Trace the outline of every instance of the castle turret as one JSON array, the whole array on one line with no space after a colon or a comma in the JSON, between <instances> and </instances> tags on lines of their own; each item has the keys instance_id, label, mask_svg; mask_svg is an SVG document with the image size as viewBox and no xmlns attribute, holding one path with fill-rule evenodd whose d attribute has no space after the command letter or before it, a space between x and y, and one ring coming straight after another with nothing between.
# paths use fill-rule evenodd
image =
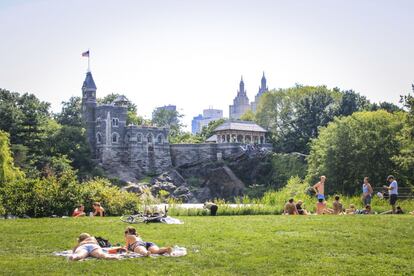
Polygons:
<instances>
[{"instance_id":1,"label":"castle turret","mask_svg":"<svg viewBox=\"0 0 414 276\"><path fill-rule=\"evenodd\" d=\"M93 155L94 157L95 155L96 142L95 135L95 109L97 104L96 97L96 92L97 88L93 79L92 75L90 71L87 71L85 79L82 86L82 117L86 130L87 138L90 144Z\"/></svg>"}]
</instances>

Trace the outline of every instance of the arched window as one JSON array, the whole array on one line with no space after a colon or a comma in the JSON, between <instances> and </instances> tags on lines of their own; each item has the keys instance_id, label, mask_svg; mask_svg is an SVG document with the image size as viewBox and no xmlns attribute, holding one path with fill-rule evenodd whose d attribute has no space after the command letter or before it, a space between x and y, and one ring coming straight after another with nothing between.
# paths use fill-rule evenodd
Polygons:
<instances>
[{"instance_id":1,"label":"arched window","mask_svg":"<svg viewBox=\"0 0 414 276\"><path fill-rule=\"evenodd\" d=\"M129 143L130 139L130 135L128 133L125 137L125 143Z\"/></svg>"},{"instance_id":2,"label":"arched window","mask_svg":"<svg viewBox=\"0 0 414 276\"><path fill-rule=\"evenodd\" d=\"M159 144L163 143L163 135L161 134L160 133L157 137L157 143L161 143Z\"/></svg>"},{"instance_id":3,"label":"arched window","mask_svg":"<svg viewBox=\"0 0 414 276\"><path fill-rule=\"evenodd\" d=\"M237 142L239 143L243 143L243 136L241 135L237 135Z\"/></svg>"},{"instance_id":4,"label":"arched window","mask_svg":"<svg viewBox=\"0 0 414 276\"><path fill-rule=\"evenodd\" d=\"M147 135L147 139L148 143L152 143L153 141L153 136L151 133Z\"/></svg>"},{"instance_id":5,"label":"arched window","mask_svg":"<svg viewBox=\"0 0 414 276\"><path fill-rule=\"evenodd\" d=\"M225 143L226 142L226 138L225 135L222 135L221 139L221 143Z\"/></svg>"},{"instance_id":6,"label":"arched window","mask_svg":"<svg viewBox=\"0 0 414 276\"><path fill-rule=\"evenodd\" d=\"M119 119L117 118L112 118L112 126L114 127L118 127L119 123Z\"/></svg>"},{"instance_id":7,"label":"arched window","mask_svg":"<svg viewBox=\"0 0 414 276\"><path fill-rule=\"evenodd\" d=\"M113 133L112 136L112 143L118 143L119 139L119 134L117 133Z\"/></svg>"},{"instance_id":8,"label":"arched window","mask_svg":"<svg viewBox=\"0 0 414 276\"><path fill-rule=\"evenodd\" d=\"M99 127L101 122L101 118L99 116L96 120L96 126Z\"/></svg>"},{"instance_id":9,"label":"arched window","mask_svg":"<svg viewBox=\"0 0 414 276\"><path fill-rule=\"evenodd\" d=\"M262 136L260 136L260 144L264 144L264 137Z\"/></svg>"},{"instance_id":10,"label":"arched window","mask_svg":"<svg viewBox=\"0 0 414 276\"><path fill-rule=\"evenodd\" d=\"M137 135L137 141L138 143L142 143L142 135L143 134L139 133Z\"/></svg>"},{"instance_id":11,"label":"arched window","mask_svg":"<svg viewBox=\"0 0 414 276\"><path fill-rule=\"evenodd\" d=\"M97 144L101 144L102 142L102 135L98 132L96 135L96 140Z\"/></svg>"}]
</instances>

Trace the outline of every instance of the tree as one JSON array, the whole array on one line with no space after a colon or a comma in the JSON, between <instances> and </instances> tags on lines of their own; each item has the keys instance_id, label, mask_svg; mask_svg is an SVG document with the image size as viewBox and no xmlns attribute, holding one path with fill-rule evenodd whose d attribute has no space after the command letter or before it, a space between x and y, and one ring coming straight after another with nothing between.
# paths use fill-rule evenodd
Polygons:
<instances>
[{"instance_id":1,"label":"tree","mask_svg":"<svg viewBox=\"0 0 414 276\"><path fill-rule=\"evenodd\" d=\"M208 125L203 127L201 131L197 136L199 136L202 141L204 141L213 135L215 129L223 123L225 122L225 119L220 119L216 120L210 121Z\"/></svg>"},{"instance_id":2,"label":"tree","mask_svg":"<svg viewBox=\"0 0 414 276\"><path fill-rule=\"evenodd\" d=\"M360 191L360 184L364 176L369 176L373 184L377 186L383 183L387 174L394 174L401 179L400 171L400 167L393 162L393 157L400 151L400 146L397 137L403 126L403 120L406 115L402 113L392 114L382 110L374 112L358 112L346 117L337 118L326 127L321 128L318 138L312 140L310 155L308 158L308 173L307 177L310 183L315 182L320 175L326 175L328 180L326 188L328 193L337 192L348 194L353 194Z\"/></svg>"},{"instance_id":3,"label":"tree","mask_svg":"<svg viewBox=\"0 0 414 276\"><path fill-rule=\"evenodd\" d=\"M401 101L404 105L408 112L404 122L404 127L402 131L400 136L398 137L401 144L401 149L398 155L394 157L394 161L401 167L402 173L407 179L410 185L414 186L414 97L410 94L401 97ZM414 85L413 88L414 91Z\"/></svg>"},{"instance_id":4,"label":"tree","mask_svg":"<svg viewBox=\"0 0 414 276\"><path fill-rule=\"evenodd\" d=\"M71 97L68 102L63 101L62 104L62 111L59 113L55 114L55 118L58 123L64 125L72 126L77 127L81 127L83 126L81 106L81 98L79 97Z\"/></svg>"},{"instance_id":5,"label":"tree","mask_svg":"<svg viewBox=\"0 0 414 276\"><path fill-rule=\"evenodd\" d=\"M19 169L14 166L12 155L10 150L9 137L7 133L3 131L0 131L0 187L1 187L7 182L11 182L22 177L24 175L23 174Z\"/></svg>"},{"instance_id":6,"label":"tree","mask_svg":"<svg viewBox=\"0 0 414 276\"><path fill-rule=\"evenodd\" d=\"M319 127L327 125L334 118L337 113L341 98L341 92L330 90L323 86L314 87L298 85L292 88L275 90L263 95L259 102L257 113L255 114L256 122L271 131L270 137L277 152L298 152L306 154L309 152L309 144L310 139L317 137Z\"/></svg>"},{"instance_id":7,"label":"tree","mask_svg":"<svg viewBox=\"0 0 414 276\"><path fill-rule=\"evenodd\" d=\"M358 93L357 93L352 90L348 90L346 91L342 91L342 97L338 108L337 115L342 116L348 116L354 113L355 112L364 110L368 110L370 106L370 102L368 101L366 97L362 96ZM333 89L336 91L341 91L337 88Z\"/></svg>"},{"instance_id":8,"label":"tree","mask_svg":"<svg viewBox=\"0 0 414 276\"><path fill-rule=\"evenodd\" d=\"M240 120L247 121L253 121L255 120L255 116L252 110L249 110L245 112L240 118Z\"/></svg>"},{"instance_id":9,"label":"tree","mask_svg":"<svg viewBox=\"0 0 414 276\"><path fill-rule=\"evenodd\" d=\"M170 128L170 135L169 133L170 138L181 135L182 133L181 128L185 125L181 124L180 119L184 116L175 110L171 110L160 108L155 108L152 114L152 124L158 127L166 127ZM170 140L170 142L175 140L173 139L168 139Z\"/></svg>"}]
</instances>

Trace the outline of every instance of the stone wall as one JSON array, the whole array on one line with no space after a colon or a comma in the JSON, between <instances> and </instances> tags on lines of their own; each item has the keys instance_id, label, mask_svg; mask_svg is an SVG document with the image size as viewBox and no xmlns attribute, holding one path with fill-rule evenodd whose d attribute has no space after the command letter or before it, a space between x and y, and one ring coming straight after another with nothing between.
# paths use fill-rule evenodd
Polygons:
<instances>
[{"instance_id":1,"label":"stone wall","mask_svg":"<svg viewBox=\"0 0 414 276\"><path fill-rule=\"evenodd\" d=\"M238 153L242 151L243 144L237 143L207 143L203 144L171 144L170 146L172 165L175 167L180 166L191 163L203 161L217 161L219 157L225 158L230 155ZM271 150L271 145L268 144L260 145Z\"/></svg>"}]
</instances>

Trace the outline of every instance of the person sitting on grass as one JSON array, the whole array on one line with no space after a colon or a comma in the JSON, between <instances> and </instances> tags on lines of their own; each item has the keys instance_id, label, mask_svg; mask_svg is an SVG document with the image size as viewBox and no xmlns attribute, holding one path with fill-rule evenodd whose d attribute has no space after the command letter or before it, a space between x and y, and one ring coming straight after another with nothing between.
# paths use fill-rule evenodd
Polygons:
<instances>
[{"instance_id":1,"label":"person sitting on grass","mask_svg":"<svg viewBox=\"0 0 414 276\"><path fill-rule=\"evenodd\" d=\"M90 256L101 259L119 259L119 256L105 253L102 249L98 244L97 240L94 237L87 233L83 233L77 238L78 243L73 250L73 255L69 256L69 260L75 261L78 260L82 260Z\"/></svg>"},{"instance_id":2,"label":"person sitting on grass","mask_svg":"<svg viewBox=\"0 0 414 276\"><path fill-rule=\"evenodd\" d=\"M149 256L152 254L160 254L169 253L169 255L172 251L172 247L164 247L160 248L155 244L151 242L146 242L142 240L138 233L137 233L135 228L131 226L130 226L126 228L125 232L126 248L130 251L137 253L144 256Z\"/></svg>"},{"instance_id":3,"label":"person sitting on grass","mask_svg":"<svg viewBox=\"0 0 414 276\"><path fill-rule=\"evenodd\" d=\"M335 201L333 203L333 214L337 214L335 215L342 214L343 212L343 206L341 202L339 201L340 197L339 196L335 196Z\"/></svg>"},{"instance_id":4,"label":"person sitting on grass","mask_svg":"<svg viewBox=\"0 0 414 276\"><path fill-rule=\"evenodd\" d=\"M366 215L373 214L372 211L371 207L370 205L366 205L365 208L366 209L360 210L359 210L358 214L362 214Z\"/></svg>"},{"instance_id":5,"label":"person sitting on grass","mask_svg":"<svg viewBox=\"0 0 414 276\"><path fill-rule=\"evenodd\" d=\"M351 215L355 214L357 210L356 209L354 204L350 204L350 207L347 209L345 209L345 214L350 215L351 213Z\"/></svg>"},{"instance_id":6,"label":"person sitting on grass","mask_svg":"<svg viewBox=\"0 0 414 276\"><path fill-rule=\"evenodd\" d=\"M307 215L309 214L307 210L302 207L303 206L303 202L302 200L298 200L296 204L296 208L299 215Z\"/></svg>"},{"instance_id":7,"label":"person sitting on grass","mask_svg":"<svg viewBox=\"0 0 414 276\"><path fill-rule=\"evenodd\" d=\"M105 211L104 209L99 202L94 202L93 205L94 213L93 211L93 216L101 216L101 217L105 216Z\"/></svg>"},{"instance_id":8,"label":"person sitting on grass","mask_svg":"<svg viewBox=\"0 0 414 276\"><path fill-rule=\"evenodd\" d=\"M284 208L284 214L287 215L297 215L298 213L298 211L294 202L294 199L292 198L291 197L285 205Z\"/></svg>"},{"instance_id":9,"label":"person sitting on grass","mask_svg":"<svg viewBox=\"0 0 414 276\"><path fill-rule=\"evenodd\" d=\"M84 207L83 205L80 205L73 211L72 216L73 217L78 217L85 216Z\"/></svg>"},{"instance_id":10,"label":"person sitting on grass","mask_svg":"<svg viewBox=\"0 0 414 276\"><path fill-rule=\"evenodd\" d=\"M333 210L329 208L327 208L326 202L323 198L319 198L317 203L316 204L316 213L317 215L328 214L332 214L333 212Z\"/></svg>"}]
</instances>

